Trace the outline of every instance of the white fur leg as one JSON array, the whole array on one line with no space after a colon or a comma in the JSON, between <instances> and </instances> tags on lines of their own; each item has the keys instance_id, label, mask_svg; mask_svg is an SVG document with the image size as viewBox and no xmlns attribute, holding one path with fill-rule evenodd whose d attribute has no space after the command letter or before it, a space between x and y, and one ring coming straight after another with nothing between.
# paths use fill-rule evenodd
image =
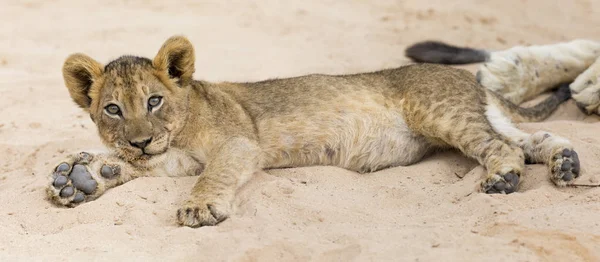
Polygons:
<instances>
[{"instance_id":1,"label":"white fur leg","mask_svg":"<svg viewBox=\"0 0 600 262\"><path fill-rule=\"evenodd\" d=\"M600 114L600 56L591 66L576 78L574 82L570 86L570 90L571 88L573 98L577 103L580 108L589 114L593 113Z\"/></svg>"},{"instance_id":2,"label":"white fur leg","mask_svg":"<svg viewBox=\"0 0 600 262\"><path fill-rule=\"evenodd\" d=\"M579 176L580 166L577 153L573 149L572 144L566 139L548 132L540 131L533 134L529 134L518 129L511 122L499 109L496 105L490 104L487 109L486 114L488 119L496 131L504 135L523 149L526 160L531 163L539 163L546 164L549 168L551 180L558 186L564 186L575 178Z\"/></svg>"},{"instance_id":3,"label":"white fur leg","mask_svg":"<svg viewBox=\"0 0 600 262\"><path fill-rule=\"evenodd\" d=\"M576 77L589 67L600 55L600 43L587 40L574 40L574 41L552 45L532 46L527 47L519 46L503 51L492 52L488 62L481 66L478 75L479 82L487 88L500 93L514 103L519 104L540 94L562 83L573 81Z\"/></svg>"}]
</instances>

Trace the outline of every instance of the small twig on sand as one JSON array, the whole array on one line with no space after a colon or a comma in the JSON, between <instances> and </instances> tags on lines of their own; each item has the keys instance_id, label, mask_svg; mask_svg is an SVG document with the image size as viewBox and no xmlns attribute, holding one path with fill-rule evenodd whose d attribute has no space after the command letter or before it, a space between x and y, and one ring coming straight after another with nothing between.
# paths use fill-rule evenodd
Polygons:
<instances>
[{"instance_id":1,"label":"small twig on sand","mask_svg":"<svg viewBox=\"0 0 600 262\"><path fill-rule=\"evenodd\" d=\"M600 184L570 184L572 185L567 185L570 187L600 187Z\"/></svg>"}]
</instances>

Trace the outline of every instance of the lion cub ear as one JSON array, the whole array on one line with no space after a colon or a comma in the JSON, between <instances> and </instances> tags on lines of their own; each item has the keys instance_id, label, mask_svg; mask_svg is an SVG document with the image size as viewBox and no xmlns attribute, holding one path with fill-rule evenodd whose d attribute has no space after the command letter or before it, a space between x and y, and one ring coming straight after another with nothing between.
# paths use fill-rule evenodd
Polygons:
<instances>
[{"instance_id":1,"label":"lion cub ear","mask_svg":"<svg viewBox=\"0 0 600 262\"><path fill-rule=\"evenodd\" d=\"M63 66L63 76L65 84L73 100L82 108L88 111L92 101L90 94L90 90L92 85L95 81L99 80L103 73L103 67L100 63L89 57L83 54L73 54L67 58Z\"/></svg>"},{"instance_id":2,"label":"lion cub ear","mask_svg":"<svg viewBox=\"0 0 600 262\"><path fill-rule=\"evenodd\" d=\"M192 81L192 76L195 70L194 64L195 62L195 58L194 49L190 41L186 38L182 36L173 36L164 43L153 61L153 67L158 70L165 73L172 79L178 80L183 87Z\"/></svg>"}]
</instances>

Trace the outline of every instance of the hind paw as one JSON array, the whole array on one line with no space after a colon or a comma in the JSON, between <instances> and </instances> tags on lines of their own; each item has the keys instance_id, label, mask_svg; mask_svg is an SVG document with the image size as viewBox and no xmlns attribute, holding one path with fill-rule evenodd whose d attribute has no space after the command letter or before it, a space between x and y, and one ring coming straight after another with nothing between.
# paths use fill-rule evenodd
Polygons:
<instances>
[{"instance_id":1,"label":"hind paw","mask_svg":"<svg viewBox=\"0 0 600 262\"><path fill-rule=\"evenodd\" d=\"M49 200L58 205L72 207L85 202L93 200L103 194L110 185L116 184L116 180L120 175L120 166L116 165L103 164L100 156L84 152L70 156L55 167L49 176L49 184L46 190Z\"/></svg>"},{"instance_id":2,"label":"hind paw","mask_svg":"<svg viewBox=\"0 0 600 262\"><path fill-rule=\"evenodd\" d=\"M575 179L579 177L580 173L580 163L577 152L572 149L565 148L555 153L552 158L549 166L551 175L551 179L556 185L560 186L564 186L570 183Z\"/></svg>"},{"instance_id":3,"label":"hind paw","mask_svg":"<svg viewBox=\"0 0 600 262\"><path fill-rule=\"evenodd\" d=\"M518 186L520 177L516 172L512 171L505 174L495 174L491 176L482 182L482 188L483 192L490 194L498 193L509 194L517 191Z\"/></svg>"}]
</instances>

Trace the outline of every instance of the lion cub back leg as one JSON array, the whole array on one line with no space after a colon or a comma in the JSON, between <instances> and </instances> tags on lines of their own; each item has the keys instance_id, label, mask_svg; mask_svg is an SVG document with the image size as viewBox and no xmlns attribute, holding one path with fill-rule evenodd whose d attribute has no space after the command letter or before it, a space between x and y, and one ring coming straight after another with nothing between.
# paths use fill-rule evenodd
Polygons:
<instances>
[{"instance_id":1,"label":"lion cub back leg","mask_svg":"<svg viewBox=\"0 0 600 262\"><path fill-rule=\"evenodd\" d=\"M509 138L514 143L523 149L526 162L534 164L536 163L545 164L549 167L550 178L556 185L563 186L579 176L580 172L580 164L578 156L569 140L545 131L538 131L532 134L524 132L515 127L508 118L504 115L496 104L491 103L487 108L486 113L487 117L495 130Z\"/></svg>"},{"instance_id":2,"label":"lion cub back leg","mask_svg":"<svg viewBox=\"0 0 600 262\"><path fill-rule=\"evenodd\" d=\"M460 150L466 155L475 159L487 169L488 175L482 185L483 191L487 193L511 193L517 190L518 182L524 166L524 155L522 149L507 138L495 130L485 116L484 105L479 97L471 97L467 95L464 100L442 101L429 106L415 101L406 103L403 107L403 111L408 124L415 131L426 137L435 144L443 146L450 146Z\"/></svg>"}]
</instances>

